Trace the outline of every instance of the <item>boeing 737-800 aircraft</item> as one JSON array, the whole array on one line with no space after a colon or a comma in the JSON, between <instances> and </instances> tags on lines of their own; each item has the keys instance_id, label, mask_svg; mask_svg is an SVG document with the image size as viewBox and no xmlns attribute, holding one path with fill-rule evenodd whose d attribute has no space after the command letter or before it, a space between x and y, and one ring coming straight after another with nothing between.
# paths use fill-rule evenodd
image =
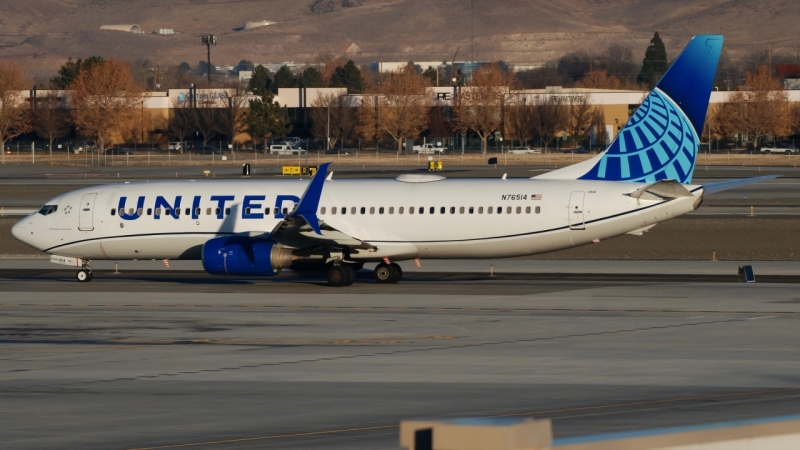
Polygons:
<instances>
[{"instance_id":1,"label":"boeing 737-800 aircraft","mask_svg":"<svg viewBox=\"0 0 800 450\"><path fill-rule=\"evenodd\" d=\"M376 179L337 180L327 173L329 164L323 164L310 182L296 180L168 181L95 186L60 195L12 227L14 237L53 256L52 261L78 265L77 280L91 281L90 260L199 259L207 272L217 275L272 276L284 268L326 271L329 284L340 287L354 283L354 269L368 262L379 262L374 272L376 282L396 283L403 275L395 261L422 258L491 258L530 255L592 243L628 233L639 234L658 223L697 209L705 195L768 177L704 185L690 184L723 39L715 34L694 37L605 152L585 162L530 179L447 179L437 175L405 174L392 180Z\"/></svg>"}]
</instances>

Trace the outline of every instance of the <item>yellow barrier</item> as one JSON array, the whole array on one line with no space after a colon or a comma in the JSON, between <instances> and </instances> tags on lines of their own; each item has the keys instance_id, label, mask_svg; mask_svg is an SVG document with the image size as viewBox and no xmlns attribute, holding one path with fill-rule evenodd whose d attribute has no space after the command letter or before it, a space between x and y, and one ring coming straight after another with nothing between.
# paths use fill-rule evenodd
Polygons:
<instances>
[{"instance_id":1,"label":"yellow barrier","mask_svg":"<svg viewBox=\"0 0 800 450\"><path fill-rule=\"evenodd\" d=\"M428 170L431 171L441 170L443 169L443 165L442 161L429 161L428 164Z\"/></svg>"},{"instance_id":2,"label":"yellow barrier","mask_svg":"<svg viewBox=\"0 0 800 450\"><path fill-rule=\"evenodd\" d=\"M317 172L318 166L282 166L282 175L308 175L313 176Z\"/></svg>"}]
</instances>

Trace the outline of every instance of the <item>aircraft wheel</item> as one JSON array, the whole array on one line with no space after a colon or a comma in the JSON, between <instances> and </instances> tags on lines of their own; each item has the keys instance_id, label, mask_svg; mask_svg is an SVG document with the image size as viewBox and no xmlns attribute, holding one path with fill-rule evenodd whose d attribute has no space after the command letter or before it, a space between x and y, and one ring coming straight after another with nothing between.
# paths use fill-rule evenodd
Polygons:
<instances>
[{"instance_id":1,"label":"aircraft wheel","mask_svg":"<svg viewBox=\"0 0 800 450\"><path fill-rule=\"evenodd\" d=\"M398 264L394 263L393 263L389 266L391 270L392 268L393 275L390 281L388 282L392 283L396 283L400 281L402 277L403 273L401 268Z\"/></svg>"},{"instance_id":2,"label":"aircraft wheel","mask_svg":"<svg viewBox=\"0 0 800 450\"><path fill-rule=\"evenodd\" d=\"M79 270L76 275L76 279L80 282L88 282L92 280L93 276L91 271L85 270Z\"/></svg>"},{"instance_id":3,"label":"aircraft wheel","mask_svg":"<svg viewBox=\"0 0 800 450\"><path fill-rule=\"evenodd\" d=\"M395 274L395 270L393 270L391 266L381 261L376 267L373 274L374 278L377 283L390 283L393 278Z\"/></svg>"},{"instance_id":4,"label":"aircraft wheel","mask_svg":"<svg viewBox=\"0 0 800 450\"><path fill-rule=\"evenodd\" d=\"M346 265L341 265L337 266L331 266L327 273L327 280L329 285L335 287L339 287L352 285L355 279L355 271L350 267Z\"/></svg>"}]
</instances>

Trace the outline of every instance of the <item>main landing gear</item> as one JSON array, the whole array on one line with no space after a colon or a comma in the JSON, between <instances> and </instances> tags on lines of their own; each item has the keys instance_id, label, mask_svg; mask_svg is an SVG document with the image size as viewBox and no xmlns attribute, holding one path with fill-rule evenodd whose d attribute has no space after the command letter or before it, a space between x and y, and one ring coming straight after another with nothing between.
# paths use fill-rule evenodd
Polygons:
<instances>
[{"instance_id":1,"label":"main landing gear","mask_svg":"<svg viewBox=\"0 0 800 450\"><path fill-rule=\"evenodd\" d=\"M398 283L402 277L402 270L398 264L394 263L388 264L382 261L374 270L374 279L379 283Z\"/></svg>"},{"instance_id":2,"label":"main landing gear","mask_svg":"<svg viewBox=\"0 0 800 450\"><path fill-rule=\"evenodd\" d=\"M355 271L351 266L344 264L339 265L334 265L329 268L327 272L327 280L329 285L335 287L351 286L355 280Z\"/></svg>"}]
</instances>

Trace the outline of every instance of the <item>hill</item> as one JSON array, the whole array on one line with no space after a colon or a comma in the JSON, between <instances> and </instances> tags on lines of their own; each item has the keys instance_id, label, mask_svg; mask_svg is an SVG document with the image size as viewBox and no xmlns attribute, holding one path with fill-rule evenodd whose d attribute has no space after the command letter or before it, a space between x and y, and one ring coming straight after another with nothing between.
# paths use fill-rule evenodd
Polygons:
<instances>
[{"instance_id":1,"label":"hill","mask_svg":"<svg viewBox=\"0 0 800 450\"><path fill-rule=\"evenodd\" d=\"M236 64L239 60L312 62L321 54L345 55L360 63L405 60L430 61L449 60L460 47L458 59L467 61L472 56L470 0L27 0L23 2L5 2L0 5L0 58L14 59L32 74L47 75L55 71L68 56L83 57L97 54L132 60L161 58L162 63L175 64L185 61L195 64L205 57L205 50L197 36L207 33L218 35L219 45L211 51L214 64ZM800 39L796 31L800 13L794 0L602 0L474 0L474 56L475 60L498 59L519 63L542 64L573 50L599 51L614 43L632 47L639 59L654 31L660 31L670 55L674 55L694 33L720 33L726 36L726 49L733 54L766 49L770 43L774 51L800 53ZM100 30L103 24L138 24L147 34ZM244 21L276 21L271 26L242 30ZM159 28L174 28L179 34L168 36L149 34Z\"/></svg>"}]
</instances>

